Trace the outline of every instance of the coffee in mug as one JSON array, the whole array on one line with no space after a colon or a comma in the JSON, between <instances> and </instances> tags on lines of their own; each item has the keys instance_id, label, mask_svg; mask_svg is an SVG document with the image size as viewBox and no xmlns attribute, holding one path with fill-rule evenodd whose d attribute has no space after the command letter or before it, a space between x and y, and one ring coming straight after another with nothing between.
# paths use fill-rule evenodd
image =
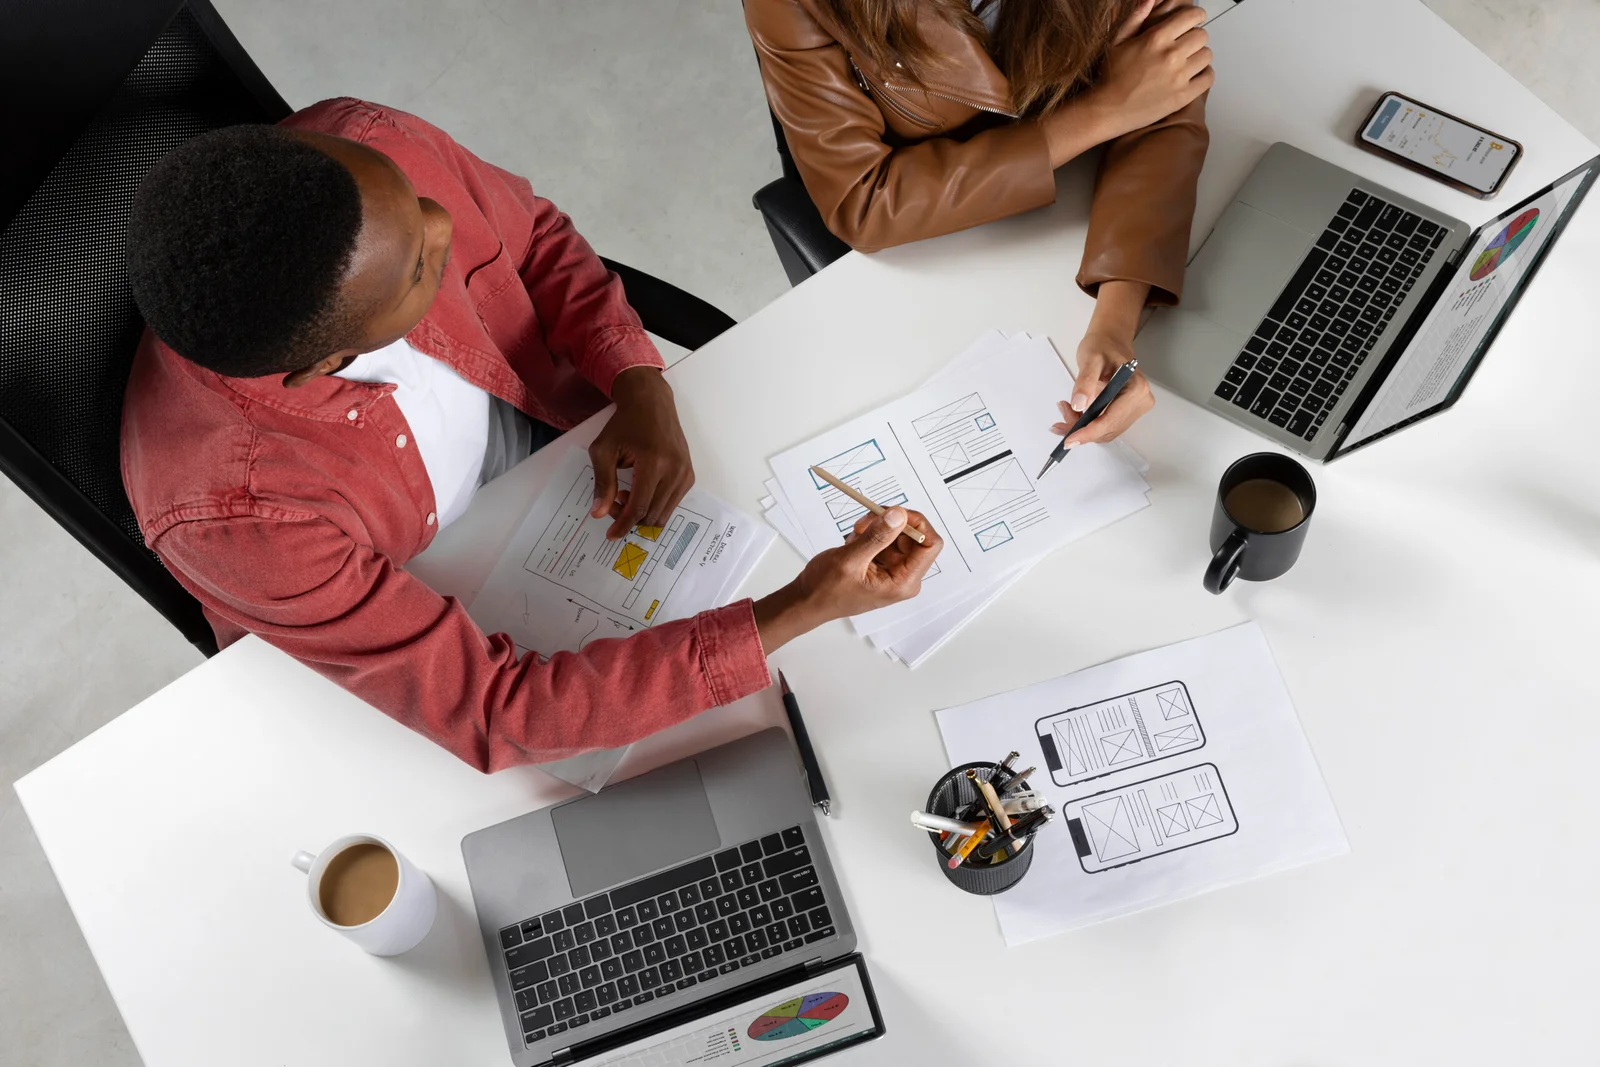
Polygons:
<instances>
[{"instance_id":1,"label":"coffee in mug","mask_svg":"<svg viewBox=\"0 0 1600 1067\"><path fill-rule=\"evenodd\" d=\"M1281 577L1295 563L1301 551L1316 502L1316 489L1306 468L1286 456L1275 453L1255 453L1233 463L1224 474L1219 485L1210 532L1210 545L1213 555L1202 582L1208 591L1219 594L1237 578L1255 582Z\"/></svg>"},{"instance_id":2,"label":"coffee in mug","mask_svg":"<svg viewBox=\"0 0 1600 1067\"><path fill-rule=\"evenodd\" d=\"M437 896L432 881L386 841L373 835L357 834L338 839L317 855L299 851L291 860L294 866L308 875L307 891L311 909L323 924L347 937L371 954L383 956L397 955L417 946L433 926L437 908Z\"/></svg>"}]
</instances>

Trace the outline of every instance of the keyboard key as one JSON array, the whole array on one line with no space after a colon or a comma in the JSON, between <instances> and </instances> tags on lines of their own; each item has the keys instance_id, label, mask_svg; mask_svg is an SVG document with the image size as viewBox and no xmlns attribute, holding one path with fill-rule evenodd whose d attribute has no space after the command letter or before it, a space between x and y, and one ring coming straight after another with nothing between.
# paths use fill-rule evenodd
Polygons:
<instances>
[{"instance_id":1,"label":"keyboard key","mask_svg":"<svg viewBox=\"0 0 1600 1067\"><path fill-rule=\"evenodd\" d=\"M1278 391L1268 388L1259 393L1256 400L1250 407L1251 413L1264 418L1275 408L1281 395Z\"/></svg>"},{"instance_id":2,"label":"keyboard key","mask_svg":"<svg viewBox=\"0 0 1600 1067\"><path fill-rule=\"evenodd\" d=\"M1280 407L1268 415L1268 421L1272 424L1281 427L1285 427L1289 419L1289 411L1284 408Z\"/></svg>"},{"instance_id":3,"label":"keyboard key","mask_svg":"<svg viewBox=\"0 0 1600 1067\"><path fill-rule=\"evenodd\" d=\"M1317 284L1324 286L1329 286L1335 283L1336 275L1334 271L1326 269L1320 269L1314 275L1314 279Z\"/></svg>"},{"instance_id":4,"label":"keyboard key","mask_svg":"<svg viewBox=\"0 0 1600 1067\"><path fill-rule=\"evenodd\" d=\"M1369 228L1376 220L1385 204L1375 198L1367 198L1351 225L1355 227L1365 229Z\"/></svg>"},{"instance_id":5,"label":"keyboard key","mask_svg":"<svg viewBox=\"0 0 1600 1067\"><path fill-rule=\"evenodd\" d=\"M678 912L672 917L676 931L682 933L697 926L694 911L685 909Z\"/></svg>"},{"instance_id":6,"label":"keyboard key","mask_svg":"<svg viewBox=\"0 0 1600 1067\"><path fill-rule=\"evenodd\" d=\"M602 978L608 980L616 980L626 971L622 956L613 956L601 962L600 966Z\"/></svg>"},{"instance_id":7,"label":"keyboard key","mask_svg":"<svg viewBox=\"0 0 1600 1067\"><path fill-rule=\"evenodd\" d=\"M638 918L641 924L655 919L660 915L655 900L651 898L638 902L635 909Z\"/></svg>"},{"instance_id":8,"label":"keyboard key","mask_svg":"<svg viewBox=\"0 0 1600 1067\"><path fill-rule=\"evenodd\" d=\"M1348 240L1338 240L1331 252L1337 257L1347 259L1357 252L1357 246ZM1322 247L1319 242L1318 247Z\"/></svg>"},{"instance_id":9,"label":"keyboard key","mask_svg":"<svg viewBox=\"0 0 1600 1067\"><path fill-rule=\"evenodd\" d=\"M791 935L797 938L801 937L810 931L810 924L805 914L797 914L788 919L788 928Z\"/></svg>"},{"instance_id":10,"label":"keyboard key","mask_svg":"<svg viewBox=\"0 0 1600 1067\"><path fill-rule=\"evenodd\" d=\"M705 947L710 941L705 928L699 927L695 927L688 931L686 938L686 942L690 949L700 949Z\"/></svg>"},{"instance_id":11,"label":"keyboard key","mask_svg":"<svg viewBox=\"0 0 1600 1067\"><path fill-rule=\"evenodd\" d=\"M553 979L541 983L535 987L540 1004L547 1004L559 999L560 995L557 982Z\"/></svg>"},{"instance_id":12,"label":"keyboard key","mask_svg":"<svg viewBox=\"0 0 1600 1067\"><path fill-rule=\"evenodd\" d=\"M655 941L655 935L653 929L647 925L640 925L633 930L633 944L635 948L640 948Z\"/></svg>"},{"instance_id":13,"label":"keyboard key","mask_svg":"<svg viewBox=\"0 0 1600 1067\"><path fill-rule=\"evenodd\" d=\"M710 939L714 942L719 942L727 939L730 934L728 920L719 919L710 924L705 928Z\"/></svg>"},{"instance_id":14,"label":"keyboard key","mask_svg":"<svg viewBox=\"0 0 1600 1067\"><path fill-rule=\"evenodd\" d=\"M728 923L729 928L732 934L736 935L743 934L751 928L751 924L747 913L741 912L735 914L729 918Z\"/></svg>"},{"instance_id":15,"label":"keyboard key","mask_svg":"<svg viewBox=\"0 0 1600 1067\"><path fill-rule=\"evenodd\" d=\"M617 922L615 916L610 913L597 918L594 922L597 935L601 937L608 937L617 931Z\"/></svg>"},{"instance_id":16,"label":"keyboard key","mask_svg":"<svg viewBox=\"0 0 1600 1067\"><path fill-rule=\"evenodd\" d=\"M761 837L759 843L763 854L767 856L775 855L785 850L781 834L775 833Z\"/></svg>"},{"instance_id":17,"label":"keyboard key","mask_svg":"<svg viewBox=\"0 0 1600 1067\"><path fill-rule=\"evenodd\" d=\"M675 927L672 919L666 916L663 916L654 920L652 924L652 929L657 939L661 939L672 935L675 931Z\"/></svg>"},{"instance_id":18,"label":"keyboard key","mask_svg":"<svg viewBox=\"0 0 1600 1067\"><path fill-rule=\"evenodd\" d=\"M574 996L574 1005L579 1012L586 1013L591 1011L598 1006L597 994L589 988L581 991Z\"/></svg>"},{"instance_id":19,"label":"keyboard key","mask_svg":"<svg viewBox=\"0 0 1600 1067\"><path fill-rule=\"evenodd\" d=\"M1313 414L1305 410L1300 410L1291 417L1287 427L1290 433L1308 438L1315 435L1307 435L1307 431L1312 428Z\"/></svg>"},{"instance_id":20,"label":"keyboard key","mask_svg":"<svg viewBox=\"0 0 1600 1067\"><path fill-rule=\"evenodd\" d=\"M559 992L564 996L569 996L577 992L581 987L578 977L574 972L561 975L557 980Z\"/></svg>"},{"instance_id":21,"label":"keyboard key","mask_svg":"<svg viewBox=\"0 0 1600 1067\"><path fill-rule=\"evenodd\" d=\"M714 858L716 871L720 873L737 868L742 862L739 857L739 850L735 848L717 853Z\"/></svg>"},{"instance_id":22,"label":"keyboard key","mask_svg":"<svg viewBox=\"0 0 1600 1067\"><path fill-rule=\"evenodd\" d=\"M742 883L747 886L755 886L763 877L762 866L758 863L751 863L740 869Z\"/></svg>"},{"instance_id":23,"label":"keyboard key","mask_svg":"<svg viewBox=\"0 0 1600 1067\"><path fill-rule=\"evenodd\" d=\"M779 878L779 884L784 893L791 895L803 889L817 884L818 877L814 867L808 867L801 870L788 873Z\"/></svg>"},{"instance_id":24,"label":"keyboard key","mask_svg":"<svg viewBox=\"0 0 1600 1067\"><path fill-rule=\"evenodd\" d=\"M655 994L647 991L640 991L633 999L634 1005L641 1005L649 1002L655 999Z\"/></svg>"},{"instance_id":25,"label":"keyboard key","mask_svg":"<svg viewBox=\"0 0 1600 1067\"><path fill-rule=\"evenodd\" d=\"M645 963L649 965L659 964L668 957L663 942L652 942L644 947L642 951Z\"/></svg>"},{"instance_id":26,"label":"keyboard key","mask_svg":"<svg viewBox=\"0 0 1600 1067\"><path fill-rule=\"evenodd\" d=\"M793 908L790 902L785 898L781 898L772 902L771 909L774 920L782 920L786 919L793 914Z\"/></svg>"},{"instance_id":27,"label":"keyboard key","mask_svg":"<svg viewBox=\"0 0 1600 1067\"><path fill-rule=\"evenodd\" d=\"M539 1007L524 1013L519 1017L525 1032L546 1027L555 1020L554 1011L549 1007Z\"/></svg>"},{"instance_id":28,"label":"keyboard key","mask_svg":"<svg viewBox=\"0 0 1600 1067\"><path fill-rule=\"evenodd\" d=\"M753 951L759 951L766 948L768 944L768 940L764 930L757 928L749 931L745 936L746 946Z\"/></svg>"},{"instance_id":29,"label":"keyboard key","mask_svg":"<svg viewBox=\"0 0 1600 1067\"><path fill-rule=\"evenodd\" d=\"M1339 235L1335 232L1331 230L1326 230L1321 234L1316 243L1316 247L1325 251L1333 250L1339 239Z\"/></svg>"},{"instance_id":30,"label":"keyboard key","mask_svg":"<svg viewBox=\"0 0 1600 1067\"><path fill-rule=\"evenodd\" d=\"M633 998L639 993L639 984L637 978L634 974L628 974L617 980L617 988L620 998Z\"/></svg>"},{"instance_id":31,"label":"keyboard key","mask_svg":"<svg viewBox=\"0 0 1600 1067\"><path fill-rule=\"evenodd\" d=\"M1274 360L1282 357L1288 353L1288 345L1276 341L1269 344L1266 355Z\"/></svg>"},{"instance_id":32,"label":"keyboard key","mask_svg":"<svg viewBox=\"0 0 1600 1067\"><path fill-rule=\"evenodd\" d=\"M520 1012L529 1010L538 1005L539 1001L536 989L527 989L515 994L517 1009Z\"/></svg>"},{"instance_id":33,"label":"keyboard key","mask_svg":"<svg viewBox=\"0 0 1600 1067\"><path fill-rule=\"evenodd\" d=\"M565 954L562 954L551 957L548 961L549 972L553 976L563 975L571 970L570 964Z\"/></svg>"},{"instance_id":34,"label":"keyboard key","mask_svg":"<svg viewBox=\"0 0 1600 1067\"><path fill-rule=\"evenodd\" d=\"M750 910L749 917L753 925L758 926L766 926L772 922L771 910L767 905L762 905Z\"/></svg>"},{"instance_id":35,"label":"keyboard key","mask_svg":"<svg viewBox=\"0 0 1600 1067\"><path fill-rule=\"evenodd\" d=\"M589 947L589 951L593 960L597 962L602 961L615 955L608 939L602 939L595 942Z\"/></svg>"},{"instance_id":36,"label":"keyboard key","mask_svg":"<svg viewBox=\"0 0 1600 1067\"><path fill-rule=\"evenodd\" d=\"M653 966L639 973L638 977L640 988L647 991L652 990L661 984L661 978L659 970Z\"/></svg>"},{"instance_id":37,"label":"keyboard key","mask_svg":"<svg viewBox=\"0 0 1600 1067\"><path fill-rule=\"evenodd\" d=\"M742 883L738 870L730 870L722 873L720 877L722 889L725 893L731 893L736 891L741 887Z\"/></svg>"},{"instance_id":38,"label":"keyboard key","mask_svg":"<svg viewBox=\"0 0 1600 1067\"><path fill-rule=\"evenodd\" d=\"M591 952L587 946L579 946L568 953L568 960L573 968L580 969L591 962Z\"/></svg>"},{"instance_id":39,"label":"keyboard key","mask_svg":"<svg viewBox=\"0 0 1600 1067\"><path fill-rule=\"evenodd\" d=\"M695 907L694 912L697 922L702 925L710 922L716 917L717 913L716 905L708 901L703 901Z\"/></svg>"},{"instance_id":40,"label":"keyboard key","mask_svg":"<svg viewBox=\"0 0 1600 1067\"><path fill-rule=\"evenodd\" d=\"M583 1025L590 1021L590 1015L586 1012L581 1012L568 1021L569 1028L575 1028Z\"/></svg>"},{"instance_id":41,"label":"keyboard key","mask_svg":"<svg viewBox=\"0 0 1600 1067\"><path fill-rule=\"evenodd\" d=\"M1384 230L1392 230L1400 223L1404 214L1399 207L1386 204L1377 221L1378 228Z\"/></svg>"},{"instance_id":42,"label":"keyboard key","mask_svg":"<svg viewBox=\"0 0 1600 1067\"><path fill-rule=\"evenodd\" d=\"M1309 390L1312 379L1305 377L1297 377L1287 386L1287 392L1297 399L1305 396Z\"/></svg>"},{"instance_id":43,"label":"keyboard key","mask_svg":"<svg viewBox=\"0 0 1600 1067\"><path fill-rule=\"evenodd\" d=\"M630 906L619 909L615 914L616 921L621 928L625 930L630 928L638 924L639 918L634 908Z\"/></svg>"},{"instance_id":44,"label":"keyboard key","mask_svg":"<svg viewBox=\"0 0 1600 1067\"><path fill-rule=\"evenodd\" d=\"M803 830L799 827L792 827L783 831L781 835L785 846L790 848L802 846L805 842Z\"/></svg>"},{"instance_id":45,"label":"keyboard key","mask_svg":"<svg viewBox=\"0 0 1600 1067\"><path fill-rule=\"evenodd\" d=\"M740 963L735 960L729 960L719 966L718 971L719 975L726 975L735 971L740 967Z\"/></svg>"},{"instance_id":46,"label":"keyboard key","mask_svg":"<svg viewBox=\"0 0 1600 1067\"><path fill-rule=\"evenodd\" d=\"M549 934L561 929L566 925L559 910L541 916L539 921L544 932Z\"/></svg>"},{"instance_id":47,"label":"keyboard key","mask_svg":"<svg viewBox=\"0 0 1600 1067\"><path fill-rule=\"evenodd\" d=\"M678 892L680 902L685 909L691 908L701 903L702 899L698 883L684 886Z\"/></svg>"},{"instance_id":48,"label":"keyboard key","mask_svg":"<svg viewBox=\"0 0 1600 1067\"><path fill-rule=\"evenodd\" d=\"M1319 379L1312 387L1312 393L1317 396L1322 397L1328 397L1333 391L1333 386L1325 379Z\"/></svg>"},{"instance_id":49,"label":"keyboard key","mask_svg":"<svg viewBox=\"0 0 1600 1067\"><path fill-rule=\"evenodd\" d=\"M753 885L747 885L739 890L735 898L740 908L747 910L756 906L760 900L757 890Z\"/></svg>"},{"instance_id":50,"label":"keyboard key","mask_svg":"<svg viewBox=\"0 0 1600 1067\"><path fill-rule=\"evenodd\" d=\"M521 990L546 980L549 976L549 972L545 963L537 962L528 966L510 972L511 987L514 991Z\"/></svg>"},{"instance_id":51,"label":"keyboard key","mask_svg":"<svg viewBox=\"0 0 1600 1067\"><path fill-rule=\"evenodd\" d=\"M622 955L621 959L623 968L628 972L634 972L643 968L645 964L642 950L631 950Z\"/></svg>"},{"instance_id":52,"label":"keyboard key","mask_svg":"<svg viewBox=\"0 0 1600 1067\"><path fill-rule=\"evenodd\" d=\"M678 935L674 935L663 942L665 952L669 958L684 956L688 951L688 946L685 937Z\"/></svg>"},{"instance_id":53,"label":"keyboard key","mask_svg":"<svg viewBox=\"0 0 1600 1067\"><path fill-rule=\"evenodd\" d=\"M622 932L614 935L610 938L610 943L613 953L618 954L625 952L632 947L632 938L631 933L627 931Z\"/></svg>"},{"instance_id":54,"label":"keyboard key","mask_svg":"<svg viewBox=\"0 0 1600 1067\"><path fill-rule=\"evenodd\" d=\"M660 965L660 972L663 982L674 982L683 977L682 963L678 960L669 958Z\"/></svg>"},{"instance_id":55,"label":"keyboard key","mask_svg":"<svg viewBox=\"0 0 1600 1067\"><path fill-rule=\"evenodd\" d=\"M500 939L503 950L514 948L522 943L522 934L519 926L513 926L500 931Z\"/></svg>"},{"instance_id":56,"label":"keyboard key","mask_svg":"<svg viewBox=\"0 0 1600 1067\"><path fill-rule=\"evenodd\" d=\"M565 952L570 950L576 944L575 939L571 930L561 930L556 933L553 938L554 949L558 952Z\"/></svg>"},{"instance_id":57,"label":"keyboard key","mask_svg":"<svg viewBox=\"0 0 1600 1067\"><path fill-rule=\"evenodd\" d=\"M557 1001L552 1006L553 1013L556 1020L565 1020L570 1019L578 1013L571 996Z\"/></svg>"},{"instance_id":58,"label":"keyboard key","mask_svg":"<svg viewBox=\"0 0 1600 1067\"><path fill-rule=\"evenodd\" d=\"M815 929L803 939L807 943L813 943L835 935L836 931L831 926L820 930Z\"/></svg>"},{"instance_id":59,"label":"keyboard key","mask_svg":"<svg viewBox=\"0 0 1600 1067\"><path fill-rule=\"evenodd\" d=\"M600 983L603 978L599 966L592 965L581 969L578 973L580 984L587 989Z\"/></svg>"},{"instance_id":60,"label":"keyboard key","mask_svg":"<svg viewBox=\"0 0 1600 1067\"><path fill-rule=\"evenodd\" d=\"M761 958L759 953L748 953L740 959L741 965L748 966L753 965L760 962Z\"/></svg>"},{"instance_id":61,"label":"keyboard key","mask_svg":"<svg viewBox=\"0 0 1600 1067\"><path fill-rule=\"evenodd\" d=\"M725 895L717 898L716 905L717 914L724 918L734 913L739 910L737 899L732 895Z\"/></svg>"},{"instance_id":62,"label":"keyboard key","mask_svg":"<svg viewBox=\"0 0 1600 1067\"><path fill-rule=\"evenodd\" d=\"M1286 388L1291 380L1289 375L1280 370L1272 375L1268 383L1268 388L1272 390L1282 390Z\"/></svg>"},{"instance_id":63,"label":"keyboard key","mask_svg":"<svg viewBox=\"0 0 1600 1067\"><path fill-rule=\"evenodd\" d=\"M760 860L762 855L762 850L759 842L754 841L745 843L740 846L740 852L744 863L752 863Z\"/></svg>"},{"instance_id":64,"label":"keyboard key","mask_svg":"<svg viewBox=\"0 0 1600 1067\"><path fill-rule=\"evenodd\" d=\"M704 963L709 967L715 967L720 965L725 961L726 957L721 944L712 944L701 952Z\"/></svg>"},{"instance_id":65,"label":"keyboard key","mask_svg":"<svg viewBox=\"0 0 1600 1067\"><path fill-rule=\"evenodd\" d=\"M682 957L682 963L686 973L696 973L704 970L704 962L702 953L695 951L691 951Z\"/></svg>"},{"instance_id":66,"label":"keyboard key","mask_svg":"<svg viewBox=\"0 0 1600 1067\"><path fill-rule=\"evenodd\" d=\"M506 951L505 956L508 969L517 969L534 962L548 958L554 954L556 949L551 938L543 937Z\"/></svg>"},{"instance_id":67,"label":"keyboard key","mask_svg":"<svg viewBox=\"0 0 1600 1067\"><path fill-rule=\"evenodd\" d=\"M739 958L746 954L744 939L739 936L734 936L725 941L722 946L724 951L730 959Z\"/></svg>"},{"instance_id":68,"label":"keyboard key","mask_svg":"<svg viewBox=\"0 0 1600 1067\"><path fill-rule=\"evenodd\" d=\"M1258 354L1264 352L1267 342L1259 337L1253 337L1245 343L1245 351L1251 353Z\"/></svg>"},{"instance_id":69,"label":"keyboard key","mask_svg":"<svg viewBox=\"0 0 1600 1067\"><path fill-rule=\"evenodd\" d=\"M669 892L658 897L656 902L662 915L670 915L679 910L681 906L678 893L674 892Z\"/></svg>"},{"instance_id":70,"label":"keyboard key","mask_svg":"<svg viewBox=\"0 0 1600 1067\"><path fill-rule=\"evenodd\" d=\"M1239 391L1233 402L1242 407L1247 406L1252 403L1259 392L1266 384L1268 378L1267 374L1258 372L1251 375L1240 387Z\"/></svg>"}]
</instances>

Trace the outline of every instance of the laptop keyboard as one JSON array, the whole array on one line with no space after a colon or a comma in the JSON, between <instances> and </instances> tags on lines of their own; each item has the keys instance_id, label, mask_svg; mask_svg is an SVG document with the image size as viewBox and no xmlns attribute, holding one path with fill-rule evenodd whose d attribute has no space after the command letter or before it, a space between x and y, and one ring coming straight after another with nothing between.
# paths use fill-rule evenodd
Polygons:
<instances>
[{"instance_id":1,"label":"laptop keyboard","mask_svg":"<svg viewBox=\"0 0 1600 1067\"><path fill-rule=\"evenodd\" d=\"M1387 325L1443 241L1446 231L1437 225L1370 194L1354 189L1215 389L1216 395L1308 441L1316 436Z\"/></svg>"},{"instance_id":2,"label":"laptop keyboard","mask_svg":"<svg viewBox=\"0 0 1600 1067\"><path fill-rule=\"evenodd\" d=\"M526 1043L532 1043L570 1030L835 935L836 930L800 827L796 826L711 855L502 929L499 936Z\"/></svg>"}]
</instances>

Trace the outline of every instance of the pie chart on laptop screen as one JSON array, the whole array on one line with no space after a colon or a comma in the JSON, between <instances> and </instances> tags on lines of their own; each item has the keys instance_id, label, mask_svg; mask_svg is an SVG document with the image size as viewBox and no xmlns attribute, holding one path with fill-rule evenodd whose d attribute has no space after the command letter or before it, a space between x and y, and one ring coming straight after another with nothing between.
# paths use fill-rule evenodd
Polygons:
<instances>
[{"instance_id":1,"label":"pie chart on laptop screen","mask_svg":"<svg viewBox=\"0 0 1600 1067\"><path fill-rule=\"evenodd\" d=\"M1522 242L1533 232L1540 215L1540 210L1536 207L1522 212L1507 224L1493 239L1474 263L1469 279L1474 282L1482 280L1495 272L1501 264L1510 259Z\"/></svg>"},{"instance_id":2,"label":"pie chart on laptop screen","mask_svg":"<svg viewBox=\"0 0 1600 1067\"><path fill-rule=\"evenodd\" d=\"M817 992L788 1000L770 1008L751 1023L747 1032L751 1040L778 1041L802 1036L824 1026L844 1011L850 1001L846 994L835 992Z\"/></svg>"}]
</instances>

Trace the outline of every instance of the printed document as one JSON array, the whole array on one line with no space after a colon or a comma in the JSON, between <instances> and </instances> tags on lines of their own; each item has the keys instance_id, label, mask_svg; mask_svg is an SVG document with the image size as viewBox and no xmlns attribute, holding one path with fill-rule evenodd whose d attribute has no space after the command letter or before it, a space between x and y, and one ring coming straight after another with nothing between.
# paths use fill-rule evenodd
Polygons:
<instances>
[{"instance_id":1,"label":"printed document","mask_svg":"<svg viewBox=\"0 0 1600 1067\"><path fill-rule=\"evenodd\" d=\"M1343 853L1349 845L1264 636L1256 624L1248 623L1212 635L1136 655L937 714L952 766L1021 750L1021 764L1039 766L1029 783L1058 813L1036 838L1033 865L1019 884L993 901L1006 943L1015 945Z\"/></svg>"}]
</instances>

